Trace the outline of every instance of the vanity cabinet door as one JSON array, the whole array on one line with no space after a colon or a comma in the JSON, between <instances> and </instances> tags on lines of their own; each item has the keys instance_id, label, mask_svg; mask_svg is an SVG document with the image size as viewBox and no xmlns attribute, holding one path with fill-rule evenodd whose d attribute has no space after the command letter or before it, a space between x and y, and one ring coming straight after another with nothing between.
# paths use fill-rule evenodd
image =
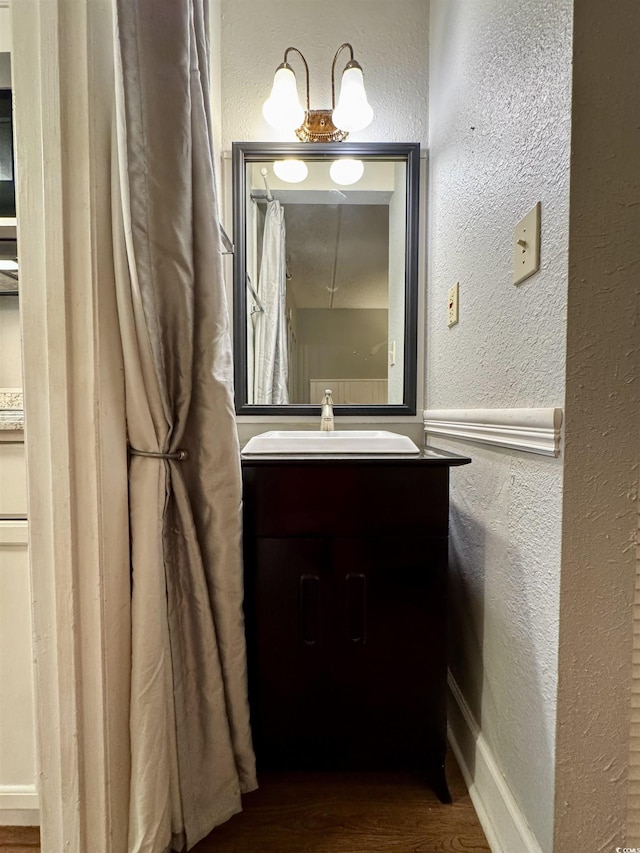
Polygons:
<instances>
[{"instance_id":1,"label":"vanity cabinet door","mask_svg":"<svg viewBox=\"0 0 640 853\"><path fill-rule=\"evenodd\" d=\"M313 766L314 761L321 761L331 747L334 735L331 718L327 711L334 697L332 688L335 680L331 540L258 537L246 555L246 590L245 601L252 727L256 751L261 767Z\"/></svg>"},{"instance_id":2,"label":"vanity cabinet door","mask_svg":"<svg viewBox=\"0 0 640 853\"><path fill-rule=\"evenodd\" d=\"M336 756L348 767L424 766L436 753L443 756L446 727L446 580L447 540L440 538L406 537L368 537L336 540L334 544L334 565L336 598L334 602L335 672L334 693L339 699L333 744Z\"/></svg>"},{"instance_id":3,"label":"vanity cabinet door","mask_svg":"<svg viewBox=\"0 0 640 853\"><path fill-rule=\"evenodd\" d=\"M423 767L444 757L446 662L445 586L447 544L444 538L395 537L297 538L258 537L247 550L246 603L252 727L260 767L307 768Z\"/></svg>"}]
</instances>

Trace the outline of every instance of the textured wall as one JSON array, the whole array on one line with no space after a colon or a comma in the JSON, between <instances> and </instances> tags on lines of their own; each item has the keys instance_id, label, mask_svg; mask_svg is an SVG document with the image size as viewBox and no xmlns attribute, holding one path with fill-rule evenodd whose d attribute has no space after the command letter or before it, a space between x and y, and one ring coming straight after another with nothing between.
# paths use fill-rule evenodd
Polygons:
<instances>
[{"instance_id":1,"label":"textured wall","mask_svg":"<svg viewBox=\"0 0 640 853\"><path fill-rule=\"evenodd\" d=\"M562 470L558 462L549 458L440 440L430 442L449 451L465 452L473 459L472 465L452 471L450 534L450 587L453 604L450 638L450 668L515 799L544 852L552 850L557 667L558 593L560 569L562 491ZM469 756L469 765L473 770L474 760Z\"/></svg>"},{"instance_id":2,"label":"textured wall","mask_svg":"<svg viewBox=\"0 0 640 853\"><path fill-rule=\"evenodd\" d=\"M428 4L422 0L263 0L222 0L223 52L223 149L230 149L232 141L295 140L295 136L282 137L262 119L262 104L269 94L275 69L282 62L285 49L292 45L300 49L309 63L311 109L330 108L330 71L334 53L341 44L348 41L353 45L356 59L362 64L369 100L376 116L368 128L349 137L352 141L415 141L427 144L427 82ZM304 72L299 57L293 54L289 61L297 74L299 96L304 100ZM349 57L348 50L340 54L337 69L343 68Z\"/></svg>"},{"instance_id":3,"label":"textured wall","mask_svg":"<svg viewBox=\"0 0 640 853\"><path fill-rule=\"evenodd\" d=\"M571 94L571 0L536 0L524 5L505 0L432 0L430 31L430 263L427 331L426 408L525 407L564 406ZM561 525L562 461L455 443L474 458L473 464L452 474L452 532L454 613L452 669L459 685L525 817L545 852L552 847L558 613ZM518 287L512 285L512 228L537 200L542 202L541 271ZM446 326L447 289L460 281L460 323L451 329Z\"/></svg>"},{"instance_id":4,"label":"textured wall","mask_svg":"<svg viewBox=\"0 0 640 853\"><path fill-rule=\"evenodd\" d=\"M637 813L640 809L639 782L638 711L634 706L634 727L630 720L632 704L637 707L637 663L633 698L631 693L633 613L640 458L640 147L640 4L635 0L619 0L613 8L596 0L581 0L575 13L570 239L562 569L559 668L555 853L573 853L578 850L607 851L640 843ZM627 795L635 818L625 838ZM629 754L629 733L633 734L631 762Z\"/></svg>"},{"instance_id":5,"label":"textured wall","mask_svg":"<svg viewBox=\"0 0 640 853\"><path fill-rule=\"evenodd\" d=\"M433 344L428 347L427 386L431 403L438 402L438 408L562 406L564 391L564 339L565 335L570 117L570 0L536 0L523 6L507 0L433 0L431 30L431 193L430 197L431 269L429 300L429 331ZM542 203L541 272L516 288L511 284L512 236L514 225L539 199ZM446 329L447 289L460 281L460 324L451 330Z\"/></svg>"}]
</instances>

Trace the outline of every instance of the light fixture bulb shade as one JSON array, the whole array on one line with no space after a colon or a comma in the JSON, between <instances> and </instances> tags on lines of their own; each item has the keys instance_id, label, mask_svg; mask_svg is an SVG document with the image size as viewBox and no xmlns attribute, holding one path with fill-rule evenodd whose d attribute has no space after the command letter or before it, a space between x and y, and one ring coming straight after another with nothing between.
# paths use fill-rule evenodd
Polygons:
<instances>
[{"instance_id":1,"label":"light fixture bulb shade","mask_svg":"<svg viewBox=\"0 0 640 853\"><path fill-rule=\"evenodd\" d=\"M304 122L305 112L299 101L295 75L291 68L281 66L276 71L270 97L264 102L262 110L265 120L274 128L285 131L293 131Z\"/></svg>"},{"instance_id":2,"label":"light fixture bulb shade","mask_svg":"<svg viewBox=\"0 0 640 853\"><path fill-rule=\"evenodd\" d=\"M336 107L333 112L332 119L335 126L347 132L362 130L371 123L374 113L367 100L361 67L348 67L343 74L339 99Z\"/></svg>"},{"instance_id":3,"label":"light fixture bulb shade","mask_svg":"<svg viewBox=\"0 0 640 853\"><path fill-rule=\"evenodd\" d=\"M364 165L362 161L350 158L343 158L333 162L330 168L330 177L336 184L343 185L350 185L355 183L360 180L364 172Z\"/></svg>"},{"instance_id":4,"label":"light fixture bulb shade","mask_svg":"<svg viewBox=\"0 0 640 853\"><path fill-rule=\"evenodd\" d=\"M283 181L290 183L298 183L304 181L308 175L308 168L305 162L297 159L285 159L287 160L275 161L273 164L273 169L276 176Z\"/></svg>"}]
</instances>

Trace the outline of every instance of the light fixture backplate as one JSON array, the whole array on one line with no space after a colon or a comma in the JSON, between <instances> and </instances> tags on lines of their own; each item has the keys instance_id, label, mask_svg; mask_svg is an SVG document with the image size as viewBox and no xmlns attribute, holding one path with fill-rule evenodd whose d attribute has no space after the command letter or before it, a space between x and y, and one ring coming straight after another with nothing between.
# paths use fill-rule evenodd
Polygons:
<instances>
[{"instance_id":1,"label":"light fixture backplate","mask_svg":"<svg viewBox=\"0 0 640 853\"><path fill-rule=\"evenodd\" d=\"M332 120L332 110L308 110L305 115L305 121L295 132L298 139L302 142L340 142L345 140L349 136L348 132L336 128Z\"/></svg>"}]
</instances>

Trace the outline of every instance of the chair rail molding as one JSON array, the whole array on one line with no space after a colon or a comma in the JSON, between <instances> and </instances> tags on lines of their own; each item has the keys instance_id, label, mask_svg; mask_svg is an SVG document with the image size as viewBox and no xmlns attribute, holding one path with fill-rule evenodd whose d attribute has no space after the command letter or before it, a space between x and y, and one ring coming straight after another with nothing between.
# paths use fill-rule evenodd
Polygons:
<instances>
[{"instance_id":1,"label":"chair rail molding","mask_svg":"<svg viewBox=\"0 0 640 853\"><path fill-rule=\"evenodd\" d=\"M424 425L427 436L441 436L445 438L491 445L527 452L557 457L560 451L562 419L563 411L559 408L508 408L503 409L460 409L424 410Z\"/></svg>"}]
</instances>

